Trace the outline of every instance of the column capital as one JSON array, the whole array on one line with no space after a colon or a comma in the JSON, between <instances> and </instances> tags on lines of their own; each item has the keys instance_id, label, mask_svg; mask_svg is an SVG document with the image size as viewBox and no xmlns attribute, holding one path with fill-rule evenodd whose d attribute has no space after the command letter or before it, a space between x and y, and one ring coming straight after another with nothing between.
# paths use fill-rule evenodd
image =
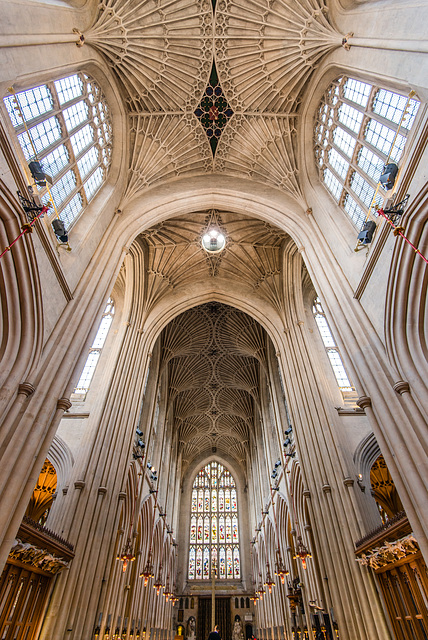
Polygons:
<instances>
[{"instance_id":1,"label":"column capital","mask_svg":"<svg viewBox=\"0 0 428 640\"><path fill-rule=\"evenodd\" d=\"M372 402L370 397L368 396L362 395L364 396L360 396L357 400L356 403L360 408L365 409L366 407L370 407L372 406Z\"/></svg>"},{"instance_id":2,"label":"column capital","mask_svg":"<svg viewBox=\"0 0 428 640\"><path fill-rule=\"evenodd\" d=\"M58 399L57 404L57 409L64 411L65 411L71 408L72 404L70 400L67 398L63 397L63 398Z\"/></svg>"},{"instance_id":3,"label":"column capital","mask_svg":"<svg viewBox=\"0 0 428 640\"><path fill-rule=\"evenodd\" d=\"M18 394L20 395L24 395L28 397L35 392L36 388L29 382L26 381L19 384L18 389Z\"/></svg>"},{"instance_id":4,"label":"column capital","mask_svg":"<svg viewBox=\"0 0 428 640\"><path fill-rule=\"evenodd\" d=\"M410 386L408 382L403 380L398 380L393 386L394 392L395 390L398 394L402 395L405 393L409 393L410 391Z\"/></svg>"}]
</instances>

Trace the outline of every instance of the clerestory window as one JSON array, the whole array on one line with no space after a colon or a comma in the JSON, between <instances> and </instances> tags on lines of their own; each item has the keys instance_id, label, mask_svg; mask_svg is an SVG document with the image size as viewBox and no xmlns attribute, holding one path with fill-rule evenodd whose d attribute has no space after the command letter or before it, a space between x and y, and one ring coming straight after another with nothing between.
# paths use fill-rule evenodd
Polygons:
<instances>
[{"instance_id":1,"label":"clerestory window","mask_svg":"<svg viewBox=\"0 0 428 640\"><path fill-rule=\"evenodd\" d=\"M364 223L383 169L387 162L399 163L404 150L408 135L414 123L420 104L418 100L344 76L339 78L330 85L321 102L316 115L315 124L315 155L321 179L333 198L345 211L357 227L361 229ZM381 186L376 194L375 203L382 204L388 193Z\"/></svg>"},{"instance_id":2,"label":"clerestory window","mask_svg":"<svg viewBox=\"0 0 428 640\"><path fill-rule=\"evenodd\" d=\"M4 101L27 164L34 161L40 162L43 172L52 178L52 184L45 186L36 185L43 204L52 198L59 216L68 227L93 198L105 180L110 166L112 146L112 129L107 105L99 87L90 77L82 72L4 97Z\"/></svg>"},{"instance_id":3,"label":"clerestory window","mask_svg":"<svg viewBox=\"0 0 428 640\"><path fill-rule=\"evenodd\" d=\"M341 391L346 393L355 391L353 386L352 386L347 374L338 348L332 334L319 298L318 297L314 300L313 307L313 314L331 365L338 385Z\"/></svg>"},{"instance_id":4,"label":"clerestory window","mask_svg":"<svg viewBox=\"0 0 428 640\"><path fill-rule=\"evenodd\" d=\"M100 356L113 320L114 312L114 304L111 298L108 301L105 309L94 341L89 351L88 357L77 385L74 391L75 396L85 396L89 389Z\"/></svg>"},{"instance_id":5,"label":"clerestory window","mask_svg":"<svg viewBox=\"0 0 428 640\"><path fill-rule=\"evenodd\" d=\"M220 463L213 461L199 471L194 481L192 491L190 530L190 542L188 576L190 580L206 580L211 579L213 569L215 569L217 579L237 579L241 578L238 527L237 495L235 482L229 471Z\"/></svg>"}]
</instances>

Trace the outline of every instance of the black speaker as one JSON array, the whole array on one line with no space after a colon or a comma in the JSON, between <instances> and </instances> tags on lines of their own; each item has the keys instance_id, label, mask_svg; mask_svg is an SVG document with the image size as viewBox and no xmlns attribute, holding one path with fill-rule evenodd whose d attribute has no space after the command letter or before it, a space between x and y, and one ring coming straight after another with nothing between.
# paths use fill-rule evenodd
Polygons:
<instances>
[{"instance_id":1,"label":"black speaker","mask_svg":"<svg viewBox=\"0 0 428 640\"><path fill-rule=\"evenodd\" d=\"M46 177L40 162L36 161L33 161L28 164L32 176L36 183L42 186L46 186Z\"/></svg>"},{"instance_id":2,"label":"black speaker","mask_svg":"<svg viewBox=\"0 0 428 640\"><path fill-rule=\"evenodd\" d=\"M362 244L368 244L372 242L373 235L376 228L375 222L368 220L364 225L362 230L358 235L358 241Z\"/></svg>"},{"instance_id":3,"label":"black speaker","mask_svg":"<svg viewBox=\"0 0 428 640\"><path fill-rule=\"evenodd\" d=\"M64 222L58 218L55 218L52 223L52 226L54 230L55 234L60 241L60 242L64 243L68 242L68 237Z\"/></svg>"},{"instance_id":4,"label":"black speaker","mask_svg":"<svg viewBox=\"0 0 428 640\"><path fill-rule=\"evenodd\" d=\"M385 165L384 169L380 177L379 181L385 190L389 190L393 188L398 172L398 166L394 163L390 163Z\"/></svg>"}]
</instances>

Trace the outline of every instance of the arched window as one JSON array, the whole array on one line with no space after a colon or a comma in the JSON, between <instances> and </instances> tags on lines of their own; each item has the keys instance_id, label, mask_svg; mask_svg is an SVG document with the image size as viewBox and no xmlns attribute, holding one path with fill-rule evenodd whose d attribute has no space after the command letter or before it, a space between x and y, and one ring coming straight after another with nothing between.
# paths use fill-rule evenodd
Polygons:
<instances>
[{"instance_id":1,"label":"arched window","mask_svg":"<svg viewBox=\"0 0 428 640\"><path fill-rule=\"evenodd\" d=\"M348 77L341 77L331 84L325 94L316 114L315 129L315 155L322 181L335 200L346 212L358 228L362 227L373 199L380 176L387 160L394 163L399 163L405 146L408 134L414 122L420 104L418 100L412 98L407 105L407 97ZM375 202L381 204L386 196L386 191L380 186Z\"/></svg>"},{"instance_id":2,"label":"arched window","mask_svg":"<svg viewBox=\"0 0 428 640\"><path fill-rule=\"evenodd\" d=\"M202 469L198 473L193 484L192 493L190 529L190 543L188 573L188 579L211 579L212 569L216 569L217 579L237 579L241 578L240 567L237 498L235 481L229 471L221 464L215 461L208 464Z\"/></svg>"},{"instance_id":3,"label":"arched window","mask_svg":"<svg viewBox=\"0 0 428 640\"><path fill-rule=\"evenodd\" d=\"M52 178L52 183L49 187L37 185L40 197L45 204L50 198L49 189L59 216L68 227L95 195L106 178L111 161L112 130L105 100L98 85L84 73L78 73L5 97L4 101L27 164L34 161L40 162L43 172Z\"/></svg>"},{"instance_id":4,"label":"arched window","mask_svg":"<svg viewBox=\"0 0 428 640\"><path fill-rule=\"evenodd\" d=\"M335 376L339 387L342 392L352 392L354 389L350 382L341 358L339 351L332 334L319 298L318 297L314 300L313 307L313 314L323 342Z\"/></svg>"},{"instance_id":5,"label":"arched window","mask_svg":"<svg viewBox=\"0 0 428 640\"><path fill-rule=\"evenodd\" d=\"M74 394L81 396L86 394L89 389L95 370L98 361L103 347L105 343L114 315L114 304L112 299L110 298L105 309L94 341L90 349L89 354L78 383L75 389Z\"/></svg>"}]
</instances>

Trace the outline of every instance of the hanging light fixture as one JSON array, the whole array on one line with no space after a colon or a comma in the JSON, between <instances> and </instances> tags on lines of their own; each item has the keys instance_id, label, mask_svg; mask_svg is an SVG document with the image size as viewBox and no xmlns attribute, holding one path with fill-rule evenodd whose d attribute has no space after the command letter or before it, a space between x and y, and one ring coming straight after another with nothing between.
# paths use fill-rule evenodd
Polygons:
<instances>
[{"instance_id":1,"label":"hanging light fixture","mask_svg":"<svg viewBox=\"0 0 428 640\"><path fill-rule=\"evenodd\" d=\"M120 556L117 556L117 560L122 560L122 569L125 573L129 562L135 560L135 555L132 546L132 540L128 537L127 541L123 550Z\"/></svg>"},{"instance_id":2,"label":"hanging light fixture","mask_svg":"<svg viewBox=\"0 0 428 640\"><path fill-rule=\"evenodd\" d=\"M158 577L156 581L153 586L156 590L156 594L159 595L160 591L162 588L162 564L159 565Z\"/></svg>"},{"instance_id":3,"label":"hanging light fixture","mask_svg":"<svg viewBox=\"0 0 428 640\"><path fill-rule=\"evenodd\" d=\"M275 575L277 575L280 579L282 584L285 584L285 576L289 575L289 571L286 569L284 565L278 549L277 550L277 559L275 565Z\"/></svg>"},{"instance_id":4,"label":"hanging light fixture","mask_svg":"<svg viewBox=\"0 0 428 640\"><path fill-rule=\"evenodd\" d=\"M150 579L154 577L153 567L152 560L152 547L154 531L155 520L155 516L157 505L157 492L153 492L155 497L154 499L153 512L153 521L151 533L150 540L148 555L146 564L143 570L139 577L144 579L144 586L148 586L147 585Z\"/></svg>"},{"instance_id":5,"label":"hanging light fixture","mask_svg":"<svg viewBox=\"0 0 428 640\"><path fill-rule=\"evenodd\" d=\"M130 562L135 560L135 554L133 549L132 532L134 523L136 508L140 492L140 485L142 474L138 473L139 477L134 498L133 508L130 523L127 539L125 545L121 554L117 556L117 560L120 560L122 563L122 568L123 572L126 572L127 567Z\"/></svg>"},{"instance_id":6,"label":"hanging light fixture","mask_svg":"<svg viewBox=\"0 0 428 640\"><path fill-rule=\"evenodd\" d=\"M290 505L291 505L292 515L296 525L297 537L297 541L296 552L292 559L300 559L304 570L307 568L306 561L308 558L312 558L312 556L307 548L303 542L300 532L300 528L298 519L294 503L294 497L291 486L291 481L289 478L289 492L291 500Z\"/></svg>"},{"instance_id":7,"label":"hanging light fixture","mask_svg":"<svg viewBox=\"0 0 428 640\"><path fill-rule=\"evenodd\" d=\"M270 566L269 561L267 561L266 566L267 570L266 571L266 576L264 584L264 586L267 586L268 588L269 593L272 593L272 587L275 586L275 583L271 576L270 571Z\"/></svg>"},{"instance_id":8,"label":"hanging light fixture","mask_svg":"<svg viewBox=\"0 0 428 640\"><path fill-rule=\"evenodd\" d=\"M250 599L254 604L255 606L259 598L257 594L258 593L254 593L250 598Z\"/></svg>"},{"instance_id":9,"label":"hanging light fixture","mask_svg":"<svg viewBox=\"0 0 428 640\"><path fill-rule=\"evenodd\" d=\"M169 576L167 576L166 584L164 590L163 595L166 599L166 603L167 602L173 597L173 593L170 591L169 582Z\"/></svg>"},{"instance_id":10,"label":"hanging light fixture","mask_svg":"<svg viewBox=\"0 0 428 640\"><path fill-rule=\"evenodd\" d=\"M226 237L221 228L222 226L220 217L216 211L212 210L210 214L206 219L206 226L201 238L202 247L209 255L218 254L226 247Z\"/></svg>"},{"instance_id":11,"label":"hanging light fixture","mask_svg":"<svg viewBox=\"0 0 428 640\"><path fill-rule=\"evenodd\" d=\"M265 589L263 587L262 579L262 575L263 574L259 573L259 579L260 577L259 584L257 590L260 600L264 599L263 598L263 594L265 593Z\"/></svg>"},{"instance_id":12,"label":"hanging light fixture","mask_svg":"<svg viewBox=\"0 0 428 640\"><path fill-rule=\"evenodd\" d=\"M275 575L279 577L282 584L285 584L285 576L290 574L286 568L283 562L280 549L280 543L278 527L277 519L276 514L274 495L274 489L271 485L271 497L273 514L275 527L276 541L277 546L276 550Z\"/></svg>"},{"instance_id":13,"label":"hanging light fixture","mask_svg":"<svg viewBox=\"0 0 428 640\"><path fill-rule=\"evenodd\" d=\"M140 577L144 578L144 586L147 586L149 579L153 578L154 576L153 570L153 566L151 562L151 558L149 555L149 557L143 571L140 575Z\"/></svg>"},{"instance_id":14,"label":"hanging light fixture","mask_svg":"<svg viewBox=\"0 0 428 640\"><path fill-rule=\"evenodd\" d=\"M296 555L293 556L294 559L299 559L301 560L303 569L306 569L306 561L308 558L312 558L311 554L310 553L304 544L300 535L297 537L298 542L296 551Z\"/></svg>"},{"instance_id":15,"label":"hanging light fixture","mask_svg":"<svg viewBox=\"0 0 428 640\"><path fill-rule=\"evenodd\" d=\"M213 254L220 253L224 249L226 242L225 236L221 233L220 229L212 225L203 236L202 239L202 246L208 253Z\"/></svg>"}]
</instances>

